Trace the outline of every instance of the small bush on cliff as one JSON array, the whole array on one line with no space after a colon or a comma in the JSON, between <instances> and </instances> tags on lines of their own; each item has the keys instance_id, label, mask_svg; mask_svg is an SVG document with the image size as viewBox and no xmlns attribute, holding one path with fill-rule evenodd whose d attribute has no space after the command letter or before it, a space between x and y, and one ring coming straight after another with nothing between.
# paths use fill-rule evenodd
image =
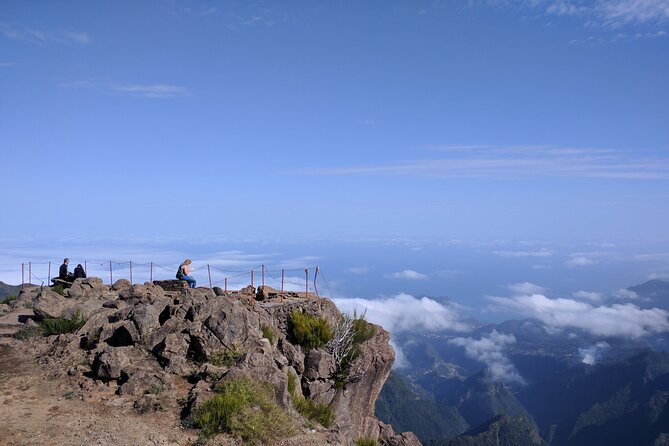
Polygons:
<instances>
[{"instance_id":1,"label":"small bush on cliff","mask_svg":"<svg viewBox=\"0 0 669 446\"><path fill-rule=\"evenodd\" d=\"M317 422L327 428L331 427L334 423L335 419L334 412L332 408L324 404L315 402L315 401L304 398L304 396L296 392L296 378L294 374L290 373L288 375L288 388L291 398L293 406L298 412L308 420Z\"/></svg>"},{"instance_id":2,"label":"small bush on cliff","mask_svg":"<svg viewBox=\"0 0 669 446\"><path fill-rule=\"evenodd\" d=\"M264 444L269 443L279 438L291 435L294 431L294 427L287 413L279 407L275 400L273 387L269 384L255 381L245 378L240 378L225 382L216 389L217 395L206 401L196 409L191 417L191 421L193 425L202 429L203 436L208 438L222 432L241 438L246 442L253 444Z\"/></svg>"},{"instance_id":3,"label":"small bush on cliff","mask_svg":"<svg viewBox=\"0 0 669 446\"><path fill-rule=\"evenodd\" d=\"M52 291L62 296L64 296L64 288L62 284L58 284L51 287L51 291Z\"/></svg>"},{"instance_id":4,"label":"small bush on cliff","mask_svg":"<svg viewBox=\"0 0 669 446\"><path fill-rule=\"evenodd\" d=\"M232 367L237 364L242 355L242 353L236 350L227 349L219 352L213 355L209 358L208 362L213 365L219 367L225 366L226 367Z\"/></svg>"},{"instance_id":5,"label":"small bush on cliff","mask_svg":"<svg viewBox=\"0 0 669 446\"><path fill-rule=\"evenodd\" d=\"M86 321L78 309L77 312L70 318L52 318L44 319L40 324L44 336L54 335L68 333L73 333L83 326Z\"/></svg>"},{"instance_id":6,"label":"small bush on cliff","mask_svg":"<svg viewBox=\"0 0 669 446\"><path fill-rule=\"evenodd\" d=\"M8 295L4 301L5 302L0 302L0 303L4 303L9 305L12 302L18 299L16 295Z\"/></svg>"},{"instance_id":7,"label":"small bush on cliff","mask_svg":"<svg viewBox=\"0 0 669 446\"><path fill-rule=\"evenodd\" d=\"M271 326L267 325L263 325L261 328L262 333L264 338L268 339L271 345L274 345L274 342L277 336L275 331Z\"/></svg>"},{"instance_id":8,"label":"small bush on cliff","mask_svg":"<svg viewBox=\"0 0 669 446\"><path fill-rule=\"evenodd\" d=\"M361 437L355 440L355 446L378 446L378 444L376 440L369 438L363 437L365 438Z\"/></svg>"},{"instance_id":9,"label":"small bush on cliff","mask_svg":"<svg viewBox=\"0 0 669 446\"><path fill-rule=\"evenodd\" d=\"M308 351L315 348L323 347L332 337L332 332L329 325L325 319L296 310L292 312L289 322L289 331L294 341Z\"/></svg>"},{"instance_id":10,"label":"small bush on cliff","mask_svg":"<svg viewBox=\"0 0 669 446\"><path fill-rule=\"evenodd\" d=\"M365 314L359 315L354 311L353 315L344 314L340 322L335 328L333 336L326 346L326 350L332 354L335 360L335 371L333 375L337 389L343 389L347 383L356 382L361 377L351 375L351 368L362 352L361 344L375 336L376 330L374 326L365 320Z\"/></svg>"}]
</instances>

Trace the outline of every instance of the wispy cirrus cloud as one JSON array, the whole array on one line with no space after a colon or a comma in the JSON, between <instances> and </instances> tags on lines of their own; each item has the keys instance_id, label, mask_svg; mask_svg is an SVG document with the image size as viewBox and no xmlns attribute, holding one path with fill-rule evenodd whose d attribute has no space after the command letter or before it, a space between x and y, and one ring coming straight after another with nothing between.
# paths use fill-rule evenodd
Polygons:
<instances>
[{"instance_id":1,"label":"wispy cirrus cloud","mask_svg":"<svg viewBox=\"0 0 669 446\"><path fill-rule=\"evenodd\" d=\"M92 43L92 39L87 32L73 31L59 31L41 30L28 27L22 25L8 24L0 24L0 33L7 38L14 40L27 42L43 46L51 44L87 45Z\"/></svg>"},{"instance_id":2,"label":"wispy cirrus cloud","mask_svg":"<svg viewBox=\"0 0 669 446\"><path fill-rule=\"evenodd\" d=\"M493 251L493 254L500 257L512 258L535 257L550 257L554 254L551 250L543 249L536 251Z\"/></svg>"},{"instance_id":3,"label":"wispy cirrus cloud","mask_svg":"<svg viewBox=\"0 0 669 446\"><path fill-rule=\"evenodd\" d=\"M64 83L60 85L69 88L89 89L124 95L134 97L157 99L187 97L191 95L189 89L183 86L168 84L137 84L121 83L99 80L84 80Z\"/></svg>"},{"instance_id":4,"label":"wispy cirrus cloud","mask_svg":"<svg viewBox=\"0 0 669 446\"><path fill-rule=\"evenodd\" d=\"M479 178L512 179L551 177L558 177L633 180L669 180L669 159L661 151L639 152L604 149L539 146L524 146L506 147L447 145L426 147L434 155L429 158L399 161L387 164L357 166L319 167L297 170L293 173L312 175L371 176L428 176L442 178Z\"/></svg>"},{"instance_id":5,"label":"wispy cirrus cloud","mask_svg":"<svg viewBox=\"0 0 669 446\"><path fill-rule=\"evenodd\" d=\"M387 275L388 278L396 279L415 280L425 280L430 277L426 275L413 270L404 270L399 272L395 272Z\"/></svg>"}]
</instances>

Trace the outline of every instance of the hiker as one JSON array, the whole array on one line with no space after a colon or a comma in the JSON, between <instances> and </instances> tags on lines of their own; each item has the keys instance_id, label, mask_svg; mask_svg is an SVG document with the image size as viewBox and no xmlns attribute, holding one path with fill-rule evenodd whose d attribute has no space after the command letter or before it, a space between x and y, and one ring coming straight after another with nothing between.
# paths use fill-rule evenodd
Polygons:
<instances>
[{"instance_id":1,"label":"hiker","mask_svg":"<svg viewBox=\"0 0 669 446\"><path fill-rule=\"evenodd\" d=\"M188 274L192 271L189 266L192 262L192 259L187 259L180 265L175 277L179 280L184 280L188 282L190 288L196 288L196 281L193 277Z\"/></svg>"},{"instance_id":2,"label":"hiker","mask_svg":"<svg viewBox=\"0 0 669 446\"><path fill-rule=\"evenodd\" d=\"M69 273L68 270L69 258L65 258L62 265L60 266L58 279L62 279L61 280L70 282L74 280L72 273Z\"/></svg>"},{"instance_id":3,"label":"hiker","mask_svg":"<svg viewBox=\"0 0 669 446\"><path fill-rule=\"evenodd\" d=\"M82 265L80 264L79 264L75 267L73 277L74 281L75 280L78 278L87 278L86 273Z\"/></svg>"}]
</instances>

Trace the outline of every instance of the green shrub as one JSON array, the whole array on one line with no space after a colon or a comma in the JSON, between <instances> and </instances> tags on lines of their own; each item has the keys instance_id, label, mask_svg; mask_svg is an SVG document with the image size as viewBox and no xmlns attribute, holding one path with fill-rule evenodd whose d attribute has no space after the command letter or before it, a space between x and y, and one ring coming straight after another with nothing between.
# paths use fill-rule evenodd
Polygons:
<instances>
[{"instance_id":1,"label":"green shrub","mask_svg":"<svg viewBox=\"0 0 669 446\"><path fill-rule=\"evenodd\" d=\"M332 408L324 404L316 402L312 400L306 399L303 395L296 392L296 376L289 372L288 377L288 388L291 398L293 406L300 414L308 420L316 422L327 428L331 427L334 423L335 419L334 412Z\"/></svg>"},{"instance_id":2,"label":"green shrub","mask_svg":"<svg viewBox=\"0 0 669 446\"><path fill-rule=\"evenodd\" d=\"M24 327L17 331L13 336L14 338L19 340L24 341L42 334L42 329L36 325L32 327Z\"/></svg>"},{"instance_id":3,"label":"green shrub","mask_svg":"<svg viewBox=\"0 0 669 446\"><path fill-rule=\"evenodd\" d=\"M378 444L376 440L370 438L362 437L361 438L357 438L355 441L355 446L378 446Z\"/></svg>"},{"instance_id":4,"label":"green shrub","mask_svg":"<svg viewBox=\"0 0 669 446\"><path fill-rule=\"evenodd\" d=\"M50 318L42 320L40 323L43 335L46 336L67 333L73 333L83 326L86 321L79 310L70 318Z\"/></svg>"},{"instance_id":5,"label":"green shrub","mask_svg":"<svg viewBox=\"0 0 669 446\"><path fill-rule=\"evenodd\" d=\"M62 284L56 284L58 285L53 285L50 290L62 296L64 296L64 288Z\"/></svg>"},{"instance_id":6,"label":"green shrub","mask_svg":"<svg viewBox=\"0 0 669 446\"><path fill-rule=\"evenodd\" d=\"M291 435L294 431L294 427L287 413L279 407L275 400L274 391L271 385L245 378L240 378L226 382L216 389L218 394L198 407L191 416L192 425L201 428L203 436L209 438L222 431L241 438L246 442L253 444L263 444L270 443L278 438Z\"/></svg>"},{"instance_id":7,"label":"green shrub","mask_svg":"<svg viewBox=\"0 0 669 446\"><path fill-rule=\"evenodd\" d=\"M320 317L317 317L307 313L302 313L299 309L292 312L289 322L289 330L292 337L295 342L303 347L307 351L316 348L323 347L332 337L332 332L330 327L326 320Z\"/></svg>"},{"instance_id":8,"label":"green shrub","mask_svg":"<svg viewBox=\"0 0 669 446\"><path fill-rule=\"evenodd\" d=\"M274 345L274 342L276 338L276 333L274 329L270 326L264 324L261 328L262 333L264 338L268 339L271 345Z\"/></svg>"},{"instance_id":9,"label":"green shrub","mask_svg":"<svg viewBox=\"0 0 669 446\"><path fill-rule=\"evenodd\" d=\"M237 364L242 355L242 353L236 350L227 349L219 352L213 355L209 358L208 362L213 365L219 367L225 366L226 367L232 367Z\"/></svg>"},{"instance_id":10,"label":"green shrub","mask_svg":"<svg viewBox=\"0 0 669 446\"><path fill-rule=\"evenodd\" d=\"M8 304L9 304L17 299L17 296L15 295L8 295L3 303Z\"/></svg>"},{"instance_id":11,"label":"green shrub","mask_svg":"<svg viewBox=\"0 0 669 446\"><path fill-rule=\"evenodd\" d=\"M162 383L152 383L145 393L148 394L159 395L163 392L164 388L164 384Z\"/></svg>"}]
</instances>

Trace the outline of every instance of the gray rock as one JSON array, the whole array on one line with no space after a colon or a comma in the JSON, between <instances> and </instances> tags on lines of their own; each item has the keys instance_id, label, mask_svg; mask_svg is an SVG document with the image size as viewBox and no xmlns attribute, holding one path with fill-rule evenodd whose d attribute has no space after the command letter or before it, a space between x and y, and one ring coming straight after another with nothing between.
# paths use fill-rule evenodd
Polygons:
<instances>
[{"instance_id":1,"label":"gray rock","mask_svg":"<svg viewBox=\"0 0 669 446\"><path fill-rule=\"evenodd\" d=\"M287 341L284 337L279 343L279 349L287 359L289 363L297 372L300 376L304 373L305 369L304 360L305 362L305 356L300 346L296 346Z\"/></svg>"},{"instance_id":2,"label":"gray rock","mask_svg":"<svg viewBox=\"0 0 669 446\"><path fill-rule=\"evenodd\" d=\"M119 279L111 286L112 290L116 291L120 291L124 289L128 289L132 287L132 285L130 281L126 279Z\"/></svg>"},{"instance_id":3,"label":"gray rock","mask_svg":"<svg viewBox=\"0 0 669 446\"><path fill-rule=\"evenodd\" d=\"M190 337L184 333L169 333L164 339L153 351L160 363L164 368L168 372L180 374L188 372L187 359Z\"/></svg>"},{"instance_id":4,"label":"gray rock","mask_svg":"<svg viewBox=\"0 0 669 446\"><path fill-rule=\"evenodd\" d=\"M177 291L185 289L189 287L188 282L179 280L165 280L161 281L154 281L153 284L160 287L165 291Z\"/></svg>"},{"instance_id":5,"label":"gray rock","mask_svg":"<svg viewBox=\"0 0 669 446\"><path fill-rule=\"evenodd\" d=\"M313 349L306 355L304 377L310 380L327 379L335 372L335 361L333 356L327 352L319 349Z\"/></svg>"},{"instance_id":6,"label":"gray rock","mask_svg":"<svg viewBox=\"0 0 669 446\"><path fill-rule=\"evenodd\" d=\"M213 286L213 290L215 294L215 295L220 297L226 295L225 290L217 286L215 286L214 288Z\"/></svg>"},{"instance_id":7,"label":"gray rock","mask_svg":"<svg viewBox=\"0 0 669 446\"><path fill-rule=\"evenodd\" d=\"M80 303L75 300L66 298L52 291L48 288L44 288L38 293L33 306L33 310L38 319L51 318L68 318L73 316L80 307Z\"/></svg>"},{"instance_id":8,"label":"gray rock","mask_svg":"<svg viewBox=\"0 0 669 446\"><path fill-rule=\"evenodd\" d=\"M96 377L105 381L119 379L122 375L123 368L129 364L129 360L124 349L118 348L111 348L110 347L99 352L95 359L93 366L93 371Z\"/></svg>"},{"instance_id":9,"label":"gray rock","mask_svg":"<svg viewBox=\"0 0 669 446\"><path fill-rule=\"evenodd\" d=\"M262 339L262 334L259 329L259 318L257 314L249 310L237 301L230 301L226 299L218 299L218 310L206 318L204 324L219 340L223 346L231 350L244 350L246 346L252 346L257 340Z\"/></svg>"}]
</instances>

